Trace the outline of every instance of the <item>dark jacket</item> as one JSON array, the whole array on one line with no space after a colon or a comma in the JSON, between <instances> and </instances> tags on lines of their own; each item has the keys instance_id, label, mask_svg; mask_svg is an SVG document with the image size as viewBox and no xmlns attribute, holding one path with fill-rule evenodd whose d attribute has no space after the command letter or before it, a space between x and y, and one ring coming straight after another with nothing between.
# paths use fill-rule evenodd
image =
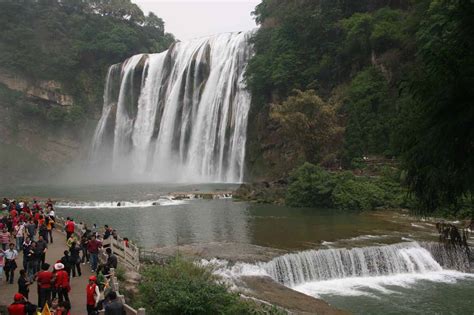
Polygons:
<instances>
[{"instance_id":1,"label":"dark jacket","mask_svg":"<svg viewBox=\"0 0 474 315\"><path fill-rule=\"evenodd\" d=\"M126 314L125 309L122 303L117 299L109 303L105 306L105 315L124 315Z\"/></svg>"}]
</instances>

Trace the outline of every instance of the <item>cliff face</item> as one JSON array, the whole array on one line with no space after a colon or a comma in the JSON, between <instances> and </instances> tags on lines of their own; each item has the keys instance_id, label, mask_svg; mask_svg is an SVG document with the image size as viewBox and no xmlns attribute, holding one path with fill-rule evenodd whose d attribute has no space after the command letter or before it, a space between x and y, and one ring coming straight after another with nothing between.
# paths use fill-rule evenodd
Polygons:
<instances>
[{"instance_id":1,"label":"cliff face","mask_svg":"<svg viewBox=\"0 0 474 315\"><path fill-rule=\"evenodd\" d=\"M85 150L89 136L93 129L94 122L85 121L75 124L47 119L49 113L56 111L67 113L74 104L74 97L63 92L61 83L54 81L34 81L20 75L11 73L0 69L0 170L4 176L10 180L28 180L34 177L54 174L66 167L70 162L84 158Z\"/></svg>"},{"instance_id":2,"label":"cliff face","mask_svg":"<svg viewBox=\"0 0 474 315\"><path fill-rule=\"evenodd\" d=\"M0 83L4 84L11 90L23 93L31 100L36 100L42 102L51 103L51 105L72 106L74 103L73 97L69 95L62 93L62 86L59 82L50 80L51 81L42 81L32 82L25 78L11 73L4 70L0 70Z\"/></svg>"}]
</instances>

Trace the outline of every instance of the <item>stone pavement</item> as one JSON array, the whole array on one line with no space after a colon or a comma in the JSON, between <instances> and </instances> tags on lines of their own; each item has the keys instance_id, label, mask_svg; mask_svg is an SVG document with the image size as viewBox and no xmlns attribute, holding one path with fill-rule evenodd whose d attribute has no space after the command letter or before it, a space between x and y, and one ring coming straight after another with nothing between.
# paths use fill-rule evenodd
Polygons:
<instances>
[{"instance_id":1,"label":"stone pavement","mask_svg":"<svg viewBox=\"0 0 474 315\"><path fill-rule=\"evenodd\" d=\"M86 315L86 287L88 282L88 278L92 275L90 267L88 264L81 264L82 277L70 278L71 288L69 295L72 307L71 312L72 315ZM66 242L66 235L56 230L54 230L53 236L54 240L53 244L49 243L46 255L46 262L53 266L55 262L61 258L64 254L62 253L67 249ZM17 292L18 288L17 281L19 274L19 272L22 268L23 254L19 253L17 260L18 267L15 271L15 275L14 284L10 285L5 282L5 275L3 280L0 285L0 305L8 305L12 303L14 294ZM33 304L37 304L38 300L36 282L30 286L29 299Z\"/></svg>"}]
</instances>

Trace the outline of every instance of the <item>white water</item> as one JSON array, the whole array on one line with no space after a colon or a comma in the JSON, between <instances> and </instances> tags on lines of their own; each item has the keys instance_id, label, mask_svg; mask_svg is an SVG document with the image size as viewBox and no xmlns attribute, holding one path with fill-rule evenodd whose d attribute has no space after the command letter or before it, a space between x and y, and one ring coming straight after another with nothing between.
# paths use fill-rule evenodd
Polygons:
<instances>
[{"instance_id":1,"label":"white water","mask_svg":"<svg viewBox=\"0 0 474 315\"><path fill-rule=\"evenodd\" d=\"M386 286L396 286L407 287L420 280L449 283L454 282L458 279L474 276L463 272L468 267L466 258L461 251L451 251L436 243L426 243L409 242L398 244L347 249L343 248L337 249L312 250L289 254L277 257L268 262L255 264L239 263L232 265L225 261L220 260L202 261L203 264L210 264L215 266L216 273L231 281L241 276L267 276L284 285L301 292L315 296L323 294L354 295L371 295L370 291L374 290L384 293L390 293Z\"/></svg>"},{"instance_id":2,"label":"white water","mask_svg":"<svg viewBox=\"0 0 474 315\"><path fill-rule=\"evenodd\" d=\"M245 89L243 76L251 51L248 41L250 33L230 33L173 44L169 50L158 54L132 56L121 65L120 75L115 71L116 65L109 70L104 93L104 108L93 139L91 161L102 170L112 167L110 171L130 180L150 180L164 182L239 182L243 180L248 111L250 106L250 95Z\"/></svg>"},{"instance_id":3,"label":"white water","mask_svg":"<svg viewBox=\"0 0 474 315\"><path fill-rule=\"evenodd\" d=\"M99 201L77 202L57 202L54 207L61 208L81 209L120 208L140 208L160 206L168 206L184 204L188 201L182 200L174 200L167 198L161 198L157 200L135 201Z\"/></svg>"}]
</instances>

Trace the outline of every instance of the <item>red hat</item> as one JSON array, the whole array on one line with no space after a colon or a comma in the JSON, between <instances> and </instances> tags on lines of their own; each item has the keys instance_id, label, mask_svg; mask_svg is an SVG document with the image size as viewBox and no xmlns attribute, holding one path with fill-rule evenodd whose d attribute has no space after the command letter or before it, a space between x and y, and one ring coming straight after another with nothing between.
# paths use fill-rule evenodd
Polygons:
<instances>
[{"instance_id":1,"label":"red hat","mask_svg":"<svg viewBox=\"0 0 474 315\"><path fill-rule=\"evenodd\" d=\"M20 293L16 293L14 296L14 301L20 301L24 299L24 296Z\"/></svg>"},{"instance_id":2,"label":"red hat","mask_svg":"<svg viewBox=\"0 0 474 315\"><path fill-rule=\"evenodd\" d=\"M97 279L96 276L90 276L89 279L89 281L94 281L94 283Z\"/></svg>"}]
</instances>

